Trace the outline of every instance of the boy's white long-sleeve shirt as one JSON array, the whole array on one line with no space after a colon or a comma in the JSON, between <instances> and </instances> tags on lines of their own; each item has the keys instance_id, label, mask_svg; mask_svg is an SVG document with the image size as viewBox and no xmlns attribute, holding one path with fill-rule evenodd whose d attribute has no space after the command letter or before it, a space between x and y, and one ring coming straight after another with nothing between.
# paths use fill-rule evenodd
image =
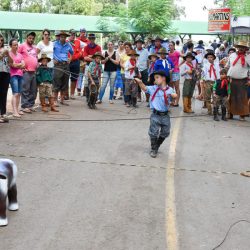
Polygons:
<instances>
[{"instance_id":1,"label":"boy's white long-sleeve shirt","mask_svg":"<svg viewBox=\"0 0 250 250\"><path fill-rule=\"evenodd\" d=\"M130 62L130 60L127 60L125 64L125 78L128 79L133 79L135 75L136 71L135 73L135 69L131 75L129 68L133 67L133 66ZM138 61L136 61L136 66L138 69Z\"/></svg>"},{"instance_id":2,"label":"boy's white long-sleeve shirt","mask_svg":"<svg viewBox=\"0 0 250 250\"><path fill-rule=\"evenodd\" d=\"M215 64L210 64L212 63L208 62L203 65L202 74L202 79L206 81L214 81L220 79L220 68L218 64L217 63ZM211 65L213 65L213 66L215 70L215 75L213 70L209 70L211 69Z\"/></svg>"}]
</instances>

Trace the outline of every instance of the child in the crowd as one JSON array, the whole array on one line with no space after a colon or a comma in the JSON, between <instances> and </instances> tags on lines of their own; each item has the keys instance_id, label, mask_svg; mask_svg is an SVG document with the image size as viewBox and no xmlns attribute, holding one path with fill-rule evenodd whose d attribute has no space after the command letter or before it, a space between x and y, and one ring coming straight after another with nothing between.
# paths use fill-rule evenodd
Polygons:
<instances>
[{"instance_id":1,"label":"child in the crowd","mask_svg":"<svg viewBox=\"0 0 250 250\"><path fill-rule=\"evenodd\" d=\"M39 58L38 62L41 63L36 72L36 80L38 85L40 100L43 112L48 112L48 110L46 106L45 98L48 97L51 110L51 111L55 112L59 112L55 107L53 94L52 91L53 73L53 69L50 67L48 67L48 63L52 60L46 54L42 54L40 60Z\"/></svg>"},{"instance_id":2,"label":"child in the crowd","mask_svg":"<svg viewBox=\"0 0 250 250\"><path fill-rule=\"evenodd\" d=\"M138 89L138 85L135 83L134 78L135 76L139 76L138 65L137 57L139 57L139 56L134 49L127 55L130 56L130 59L126 61L125 66L125 94L128 101L126 104L127 108L128 106L129 108L132 103L133 107L136 107L137 101Z\"/></svg>"},{"instance_id":3,"label":"child in the crowd","mask_svg":"<svg viewBox=\"0 0 250 250\"><path fill-rule=\"evenodd\" d=\"M81 94L83 82L84 73L86 64L85 62L81 60L80 63L80 71L77 81L77 90L78 96L81 96Z\"/></svg>"},{"instance_id":4,"label":"child in the crowd","mask_svg":"<svg viewBox=\"0 0 250 250\"><path fill-rule=\"evenodd\" d=\"M149 94L151 98L150 105L152 112L150 119L150 123L149 134L151 141L151 149L150 156L154 158L156 157L160 146L163 142L170 134L170 118L168 114L169 109L172 98L176 98L177 96L172 88L168 86L170 81L170 77L165 70L161 70L153 73L156 85L151 86L147 86L143 84L143 83L139 78L135 78L135 81L138 83L142 90Z\"/></svg>"},{"instance_id":5,"label":"child in the crowd","mask_svg":"<svg viewBox=\"0 0 250 250\"><path fill-rule=\"evenodd\" d=\"M123 93L123 83L122 79L121 70L119 66L116 73L115 86L114 100L115 99L122 99Z\"/></svg>"},{"instance_id":6,"label":"child in the crowd","mask_svg":"<svg viewBox=\"0 0 250 250\"><path fill-rule=\"evenodd\" d=\"M208 110L208 114L211 115L212 115L212 110L211 99L213 91L213 86L215 81L220 79L220 71L219 64L215 63L216 57L214 53L213 52L209 52L205 55L205 59L207 59L207 63L204 64L202 71L202 81L204 88L204 97L205 105Z\"/></svg>"},{"instance_id":7,"label":"child in the crowd","mask_svg":"<svg viewBox=\"0 0 250 250\"><path fill-rule=\"evenodd\" d=\"M192 62L195 58L193 54L189 52L183 58L183 59L185 62L183 66L183 70L182 75L184 77L183 92L183 112L188 113L194 113L194 111L192 109L192 99L196 83L197 78L196 77L196 70Z\"/></svg>"},{"instance_id":8,"label":"child in the crowd","mask_svg":"<svg viewBox=\"0 0 250 250\"><path fill-rule=\"evenodd\" d=\"M214 108L213 106L214 119L215 121L219 121L218 112L219 107L221 106L222 114L222 120L227 121L226 114L228 106L228 100L229 102L231 92L230 83L227 76L227 71L226 69L222 69L220 72L220 80L215 81L214 85L213 86L213 100Z\"/></svg>"},{"instance_id":9,"label":"child in the crowd","mask_svg":"<svg viewBox=\"0 0 250 250\"><path fill-rule=\"evenodd\" d=\"M93 61L89 64L88 71L88 86L90 95L88 99L88 105L90 109L96 109L96 104L95 106L97 99L99 90L101 79L101 75L103 71L101 61L105 59L100 52L96 52L93 56L94 61Z\"/></svg>"}]
</instances>

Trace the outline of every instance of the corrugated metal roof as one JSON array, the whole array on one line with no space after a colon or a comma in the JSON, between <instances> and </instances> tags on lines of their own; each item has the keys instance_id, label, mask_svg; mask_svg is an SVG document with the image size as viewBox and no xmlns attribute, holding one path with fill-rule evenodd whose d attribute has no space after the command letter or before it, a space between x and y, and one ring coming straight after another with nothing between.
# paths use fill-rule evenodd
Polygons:
<instances>
[{"instance_id":1,"label":"corrugated metal roof","mask_svg":"<svg viewBox=\"0 0 250 250\"><path fill-rule=\"evenodd\" d=\"M117 18L113 17L105 17L105 19L108 23L108 30L100 30L100 25L99 23L101 17L97 16L69 15L61 14L33 13L19 12L10 12L0 11L0 29L5 30L30 30L39 31L45 28L52 30L68 30L72 28L78 30L83 27L87 29L89 33L90 32L108 32L110 33L119 31L119 27L120 27L117 23ZM182 34L208 34L207 22L181 21L177 20L172 22L172 26L171 30L173 30L177 33ZM141 33L137 30L129 23L125 30L128 33Z\"/></svg>"}]
</instances>

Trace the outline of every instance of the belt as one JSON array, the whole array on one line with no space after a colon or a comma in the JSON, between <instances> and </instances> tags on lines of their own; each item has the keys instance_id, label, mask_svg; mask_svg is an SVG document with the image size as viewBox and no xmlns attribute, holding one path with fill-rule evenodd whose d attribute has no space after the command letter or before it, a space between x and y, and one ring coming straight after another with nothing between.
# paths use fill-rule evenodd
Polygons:
<instances>
[{"instance_id":1,"label":"belt","mask_svg":"<svg viewBox=\"0 0 250 250\"><path fill-rule=\"evenodd\" d=\"M67 65L68 63L68 61L62 61L64 62L58 62L54 64L56 65Z\"/></svg>"},{"instance_id":2,"label":"belt","mask_svg":"<svg viewBox=\"0 0 250 250\"><path fill-rule=\"evenodd\" d=\"M168 111L163 112L159 111L158 111L154 109L153 112L153 113L157 115L162 116L168 115Z\"/></svg>"}]
</instances>

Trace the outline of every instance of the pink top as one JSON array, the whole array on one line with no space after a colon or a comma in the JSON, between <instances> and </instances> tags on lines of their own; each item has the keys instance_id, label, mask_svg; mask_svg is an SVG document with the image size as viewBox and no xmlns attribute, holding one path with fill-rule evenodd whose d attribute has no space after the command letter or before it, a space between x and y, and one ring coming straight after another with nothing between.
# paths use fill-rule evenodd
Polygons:
<instances>
[{"instance_id":1,"label":"pink top","mask_svg":"<svg viewBox=\"0 0 250 250\"><path fill-rule=\"evenodd\" d=\"M36 46L32 45L30 46L25 42L19 46L18 51L18 52L22 54L25 64L25 70L28 71L36 71L38 65L37 52Z\"/></svg>"},{"instance_id":2,"label":"pink top","mask_svg":"<svg viewBox=\"0 0 250 250\"><path fill-rule=\"evenodd\" d=\"M23 60L23 56L19 53L17 51L17 54L15 54L11 52L10 51L10 57L13 59L13 63L21 63ZM10 67L10 75L13 76L23 76L23 70L18 68Z\"/></svg>"},{"instance_id":3,"label":"pink top","mask_svg":"<svg viewBox=\"0 0 250 250\"><path fill-rule=\"evenodd\" d=\"M175 50L173 53L170 53L170 51L168 56L172 61L174 65L174 70L172 71L176 73L180 72L179 65L180 52L179 52Z\"/></svg>"}]
</instances>

